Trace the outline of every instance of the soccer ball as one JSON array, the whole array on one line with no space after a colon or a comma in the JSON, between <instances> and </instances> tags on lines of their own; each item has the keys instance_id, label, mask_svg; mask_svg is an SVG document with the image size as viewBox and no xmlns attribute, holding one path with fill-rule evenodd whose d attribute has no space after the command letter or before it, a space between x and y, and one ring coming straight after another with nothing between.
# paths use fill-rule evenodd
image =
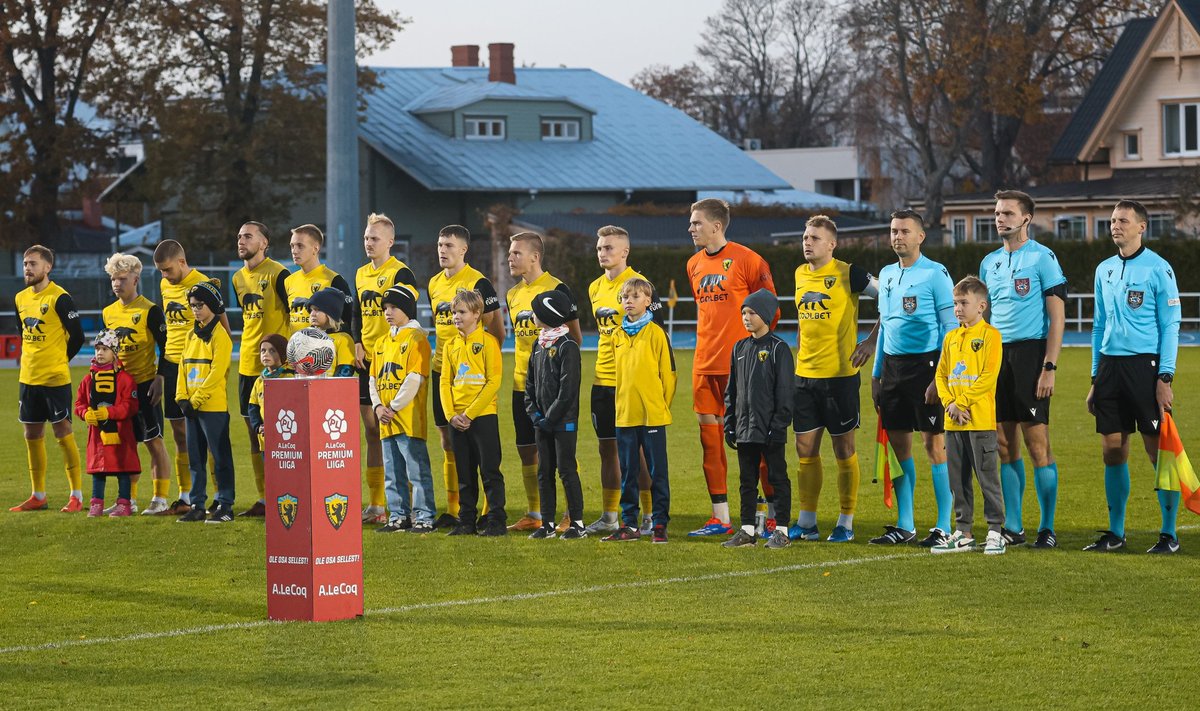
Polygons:
<instances>
[{"instance_id":1,"label":"soccer ball","mask_svg":"<svg viewBox=\"0 0 1200 711\"><path fill-rule=\"evenodd\" d=\"M317 376L326 372L333 364L335 353L335 347L331 338L325 333L318 329L310 327L301 330L292 335L288 341L286 357L293 367L297 374L305 376Z\"/></svg>"}]
</instances>

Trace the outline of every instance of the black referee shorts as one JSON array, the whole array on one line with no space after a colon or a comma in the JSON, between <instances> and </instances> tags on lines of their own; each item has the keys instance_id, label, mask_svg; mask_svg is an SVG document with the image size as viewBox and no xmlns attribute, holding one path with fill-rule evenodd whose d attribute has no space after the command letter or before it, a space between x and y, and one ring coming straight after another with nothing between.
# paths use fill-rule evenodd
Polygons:
<instances>
[{"instance_id":1,"label":"black referee shorts","mask_svg":"<svg viewBox=\"0 0 1200 711\"><path fill-rule=\"evenodd\" d=\"M944 431L943 409L939 403L931 405L925 403L925 394L928 387L933 382L940 353L936 352L906 355L884 355L881 390L879 401L880 416L884 429L891 431L924 432L939 434Z\"/></svg>"},{"instance_id":2,"label":"black referee shorts","mask_svg":"<svg viewBox=\"0 0 1200 711\"><path fill-rule=\"evenodd\" d=\"M1009 422L1049 424L1050 398L1036 398L1037 383L1043 371L1042 365L1045 361L1045 339L1012 342L1003 344L1001 365L998 375L996 394L996 413L998 422Z\"/></svg>"},{"instance_id":3,"label":"black referee shorts","mask_svg":"<svg viewBox=\"0 0 1200 711\"><path fill-rule=\"evenodd\" d=\"M1094 384L1093 399L1097 434L1132 433L1135 429L1144 434L1158 434L1161 417L1156 396L1159 359L1157 355L1141 354L1129 356L1109 356L1101 355Z\"/></svg>"}]
</instances>

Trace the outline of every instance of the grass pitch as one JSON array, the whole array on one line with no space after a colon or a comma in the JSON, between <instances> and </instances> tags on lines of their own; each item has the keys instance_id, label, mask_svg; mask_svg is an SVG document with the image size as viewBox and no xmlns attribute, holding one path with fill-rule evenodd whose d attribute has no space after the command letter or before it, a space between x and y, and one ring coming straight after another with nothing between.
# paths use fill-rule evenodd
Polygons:
<instances>
[{"instance_id":1,"label":"grass pitch","mask_svg":"<svg viewBox=\"0 0 1200 711\"><path fill-rule=\"evenodd\" d=\"M895 516L882 505L881 484L872 484L874 420L867 416L858 440L863 473L853 544L802 543L780 552L720 548L718 540L685 537L709 515L695 421L690 411L690 352L679 352L680 386L669 437L673 508L670 544L545 541L364 534L366 616L362 620L321 624L266 624L263 523L241 519L228 527L177 526L169 519L94 520L56 513L67 497L58 449L50 443L50 512L0 515L0 693L6 708L118 703L125 706L312 707L488 708L622 706L829 707L1191 707L1185 687L1196 645L1190 614L1200 568L1200 520L1185 512L1180 518L1182 553L1163 559L1142 554L1156 539L1159 520L1151 470L1138 441L1133 445L1128 554L1098 555L1079 551L1107 523L1097 436L1083 403L1090 355L1086 349L1066 349L1061 360L1051 435L1060 470L1057 552L1012 548L1006 556L932 556L915 548L874 548L864 543ZM29 493L14 397L0 411L5 426L0 456L0 502L11 506ZM1182 350L1177 383L1177 416L1185 443L1200 449L1200 419L1189 415L1200 370L1200 352ZM579 448L588 521L600 510L595 436L584 426ZM501 416L511 520L520 514L524 499L510 424ZM233 426L240 510L255 499L243 426ZM917 526L932 526L935 507L926 464L918 453ZM818 520L826 535L836 518L835 468L826 443L826 484ZM1027 531L1036 529L1038 511L1030 473L1024 513ZM436 437L430 442L440 507L445 503ZM0 389L16 395L16 370L3 370ZM585 383L590 381L591 354L585 354Z\"/></svg>"}]
</instances>

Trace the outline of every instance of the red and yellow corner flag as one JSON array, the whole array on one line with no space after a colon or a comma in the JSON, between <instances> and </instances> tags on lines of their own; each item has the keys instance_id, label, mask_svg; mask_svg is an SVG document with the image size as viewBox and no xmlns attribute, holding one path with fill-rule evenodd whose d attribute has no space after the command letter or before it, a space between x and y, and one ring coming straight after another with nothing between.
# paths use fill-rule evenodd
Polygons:
<instances>
[{"instance_id":1,"label":"red and yellow corner flag","mask_svg":"<svg viewBox=\"0 0 1200 711\"><path fill-rule=\"evenodd\" d=\"M667 302L668 308L674 309L678 301L678 296L674 278L669 281L668 299Z\"/></svg>"},{"instance_id":2,"label":"red and yellow corner flag","mask_svg":"<svg viewBox=\"0 0 1200 711\"><path fill-rule=\"evenodd\" d=\"M1156 467L1156 489L1181 492L1182 504L1194 513L1200 514L1200 482L1185 452L1173 419L1169 413L1164 413L1159 435L1159 448Z\"/></svg>"},{"instance_id":3,"label":"red and yellow corner flag","mask_svg":"<svg viewBox=\"0 0 1200 711\"><path fill-rule=\"evenodd\" d=\"M889 509L893 507L894 500L893 491L893 478L899 478L905 475L901 467L893 449L890 445L886 431L882 426L881 419L877 418L877 441L875 455L875 479L884 479L884 503Z\"/></svg>"}]
</instances>

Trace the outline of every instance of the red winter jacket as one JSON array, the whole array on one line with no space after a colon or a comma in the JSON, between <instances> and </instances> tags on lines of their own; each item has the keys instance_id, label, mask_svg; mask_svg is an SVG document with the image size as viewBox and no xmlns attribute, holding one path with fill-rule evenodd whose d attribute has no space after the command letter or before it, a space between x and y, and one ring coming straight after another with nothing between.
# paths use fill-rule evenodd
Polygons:
<instances>
[{"instance_id":1,"label":"red winter jacket","mask_svg":"<svg viewBox=\"0 0 1200 711\"><path fill-rule=\"evenodd\" d=\"M89 408L108 407L108 420L97 425L88 427L86 466L88 474L103 473L136 473L141 471L132 417L138 412L135 380L125 371L116 369L111 365L93 365L89 374L85 376L78 389L74 410L76 415L82 420Z\"/></svg>"}]
</instances>

